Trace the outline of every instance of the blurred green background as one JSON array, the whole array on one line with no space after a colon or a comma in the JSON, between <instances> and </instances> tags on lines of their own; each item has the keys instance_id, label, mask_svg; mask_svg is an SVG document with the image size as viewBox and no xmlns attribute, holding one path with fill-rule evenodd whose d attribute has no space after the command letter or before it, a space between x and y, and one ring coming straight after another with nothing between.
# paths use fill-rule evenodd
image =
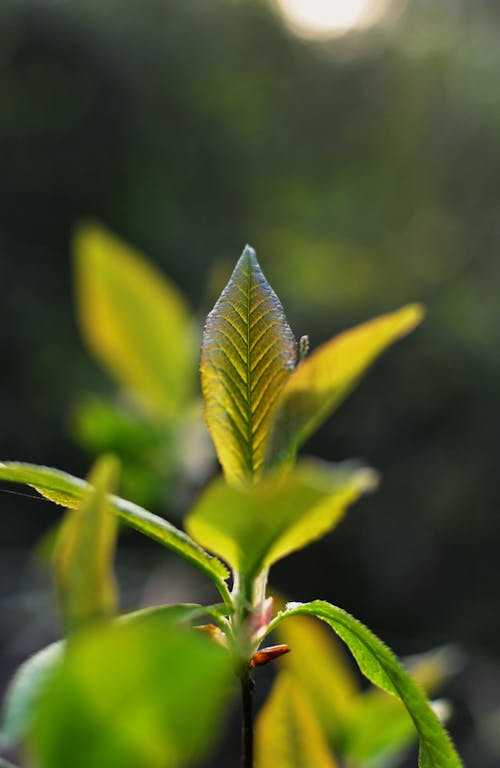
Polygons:
<instances>
[{"instance_id":1,"label":"blurred green background","mask_svg":"<svg viewBox=\"0 0 500 768\"><path fill-rule=\"evenodd\" d=\"M0 7L0 271L2 291L0 323L0 456L54 465L80 475L86 474L91 457L74 439L74 410L88 394L110 395L113 387L83 346L74 316L70 238L77 222L97 218L144 253L183 290L202 324L246 241L256 247L263 270L283 302L296 337L308 332L313 347L345 327L417 299L429 308L425 325L386 356L307 449L329 460L361 457L383 473L382 489L355 509L333 536L275 568L273 583L296 600L324 597L356 614L403 655L451 641L466 651L468 662L450 692L457 708L451 729L472 768L498 766L500 743L492 718L500 703L500 576L499 458L500 310L498 305L500 260L500 2L493 0L394 0L375 26L317 39L296 34L275 6L263 0L2 0ZM50 505L3 493L0 549L2 684L12 665L56 633L45 583L27 554L58 515ZM199 596L200 585L169 554L128 535L119 564L126 602Z\"/></svg>"}]
</instances>

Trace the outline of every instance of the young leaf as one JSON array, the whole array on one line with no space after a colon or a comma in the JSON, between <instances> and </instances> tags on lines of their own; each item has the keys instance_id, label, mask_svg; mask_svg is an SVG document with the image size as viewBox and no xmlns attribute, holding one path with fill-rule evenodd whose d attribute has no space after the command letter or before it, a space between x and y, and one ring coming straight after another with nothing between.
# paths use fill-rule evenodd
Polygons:
<instances>
[{"instance_id":1,"label":"young leaf","mask_svg":"<svg viewBox=\"0 0 500 768\"><path fill-rule=\"evenodd\" d=\"M186 526L191 535L206 548L220 556L236 571L250 578L292 552L301 548L330 531L342 517L347 507L359 498L362 493L373 488L376 474L371 470L350 465L330 465L313 461L303 461L297 465L293 473L270 476L253 487L236 488L229 485L220 477L213 481L198 500L186 520Z\"/></svg>"},{"instance_id":2,"label":"young leaf","mask_svg":"<svg viewBox=\"0 0 500 768\"><path fill-rule=\"evenodd\" d=\"M104 228L95 224L81 227L75 237L76 278L77 300L80 323L84 337L90 349L118 383L131 390L142 405L169 419L176 415L189 398L194 381L195 361L194 341L190 331L191 323L189 311L181 294L139 254Z\"/></svg>"},{"instance_id":3,"label":"young leaf","mask_svg":"<svg viewBox=\"0 0 500 768\"><path fill-rule=\"evenodd\" d=\"M391 313L383 315L339 335L315 350L299 364L283 386L275 413L275 419L272 437L269 442L266 463L271 466L293 456L301 445L335 409L350 392L369 365L391 344L411 331L423 318L423 310L421 306L413 304Z\"/></svg>"},{"instance_id":4,"label":"young leaf","mask_svg":"<svg viewBox=\"0 0 500 768\"><path fill-rule=\"evenodd\" d=\"M116 611L117 601L116 585L113 570L113 561L117 532L117 518L108 501L108 496L116 484L118 469L116 461L106 456L97 463L89 478L90 486L77 507L68 511L60 527L54 553L54 567L59 598L62 612L69 630L78 629L93 621L113 616Z\"/></svg>"},{"instance_id":5,"label":"young leaf","mask_svg":"<svg viewBox=\"0 0 500 768\"><path fill-rule=\"evenodd\" d=\"M206 321L201 354L201 377L206 420L228 483L239 485L259 476L263 465L274 408L280 391L294 367L296 356L296 344L279 300L262 273L254 251L247 246L239 260L228 283Z\"/></svg>"},{"instance_id":6,"label":"young leaf","mask_svg":"<svg viewBox=\"0 0 500 768\"><path fill-rule=\"evenodd\" d=\"M324 601L317 600L307 604L291 603L270 625L267 631L272 631L283 619L296 615L308 615L313 616L327 623L348 646L363 674L373 683L402 701L412 719L420 739L419 768L461 768L462 764L448 736L424 695L390 650L366 627L343 610Z\"/></svg>"},{"instance_id":7,"label":"young leaf","mask_svg":"<svg viewBox=\"0 0 500 768\"><path fill-rule=\"evenodd\" d=\"M256 745L256 768L305 768L311 766L315 768L336 768L336 763L331 753L327 742L308 700L303 694L299 686L287 672L280 672L269 697L257 719L255 735Z\"/></svg>"},{"instance_id":8,"label":"young leaf","mask_svg":"<svg viewBox=\"0 0 500 768\"><path fill-rule=\"evenodd\" d=\"M222 713L232 671L231 659L228 653L200 633L175 626L165 617L154 615L137 623L108 624L95 627L73 638L61 663L55 671L38 702L29 741L37 767L46 768L160 768L189 764L203 755L213 740L216 724Z\"/></svg>"},{"instance_id":9,"label":"young leaf","mask_svg":"<svg viewBox=\"0 0 500 768\"><path fill-rule=\"evenodd\" d=\"M224 598L228 596L227 587L224 580L230 575L224 565L216 558L209 555L186 534L165 520L130 502L115 496L110 496L110 503L122 521L166 547L193 564L206 574L217 586ZM60 470L24 463L6 462L0 464L0 480L26 484L32 487L45 497L56 503L69 508L74 508L81 500L88 486L86 482Z\"/></svg>"}]
</instances>

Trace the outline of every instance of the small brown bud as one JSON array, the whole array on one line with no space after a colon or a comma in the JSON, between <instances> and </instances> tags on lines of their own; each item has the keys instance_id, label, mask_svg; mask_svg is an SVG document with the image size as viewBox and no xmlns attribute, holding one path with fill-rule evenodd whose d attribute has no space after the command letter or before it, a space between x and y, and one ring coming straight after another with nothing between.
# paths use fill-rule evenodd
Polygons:
<instances>
[{"instance_id":1,"label":"small brown bud","mask_svg":"<svg viewBox=\"0 0 500 768\"><path fill-rule=\"evenodd\" d=\"M291 650L289 646L285 644L281 644L269 647L268 647L254 653L250 661L250 668L266 664L287 653Z\"/></svg>"}]
</instances>

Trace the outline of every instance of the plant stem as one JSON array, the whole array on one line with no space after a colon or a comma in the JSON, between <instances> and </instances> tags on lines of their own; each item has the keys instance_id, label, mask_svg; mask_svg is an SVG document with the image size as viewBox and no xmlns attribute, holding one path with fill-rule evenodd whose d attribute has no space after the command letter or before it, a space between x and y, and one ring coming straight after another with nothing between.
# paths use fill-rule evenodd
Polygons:
<instances>
[{"instance_id":1,"label":"plant stem","mask_svg":"<svg viewBox=\"0 0 500 768\"><path fill-rule=\"evenodd\" d=\"M248 668L245 668L241 676L242 712L242 768L253 768L253 697L254 681Z\"/></svg>"}]
</instances>

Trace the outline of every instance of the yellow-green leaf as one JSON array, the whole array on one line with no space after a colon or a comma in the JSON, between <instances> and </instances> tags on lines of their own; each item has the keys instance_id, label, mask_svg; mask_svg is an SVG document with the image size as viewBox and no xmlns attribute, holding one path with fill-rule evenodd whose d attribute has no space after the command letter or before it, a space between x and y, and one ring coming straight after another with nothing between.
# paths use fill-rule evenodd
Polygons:
<instances>
[{"instance_id":1,"label":"yellow-green leaf","mask_svg":"<svg viewBox=\"0 0 500 768\"><path fill-rule=\"evenodd\" d=\"M229 576L228 571L220 561L207 553L187 535L167 521L131 502L116 496L110 496L110 503L122 521L166 547L193 564L205 573L217 586L223 597L227 597L227 587L224 580ZM58 504L70 508L77 507L89 486L86 482L67 473L53 468L24 463L6 462L0 464L0 480L30 485L43 496Z\"/></svg>"},{"instance_id":2,"label":"yellow-green leaf","mask_svg":"<svg viewBox=\"0 0 500 768\"><path fill-rule=\"evenodd\" d=\"M183 298L175 287L153 268L142 256L101 226L88 224L77 231L75 241L77 302L81 329L90 350L118 383L131 391L139 402L150 411L170 419L178 413L191 394L195 378L195 350L189 311Z\"/></svg>"},{"instance_id":3,"label":"yellow-green leaf","mask_svg":"<svg viewBox=\"0 0 500 768\"><path fill-rule=\"evenodd\" d=\"M105 457L96 464L89 478L90 487L77 507L67 512L59 530L54 553L54 569L59 600L65 622L71 631L96 620L110 617L116 613L117 603L117 592L113 569L113 561L116 542L118 519L108 500L108 495L113 491L117 481L118 463L111 457Z\"/></svg>"},{"instance_id":4,"label":"yellow-green leaf","mask_svg":"<svg viewBox=\"0 0 500 768\"><path fill-rule=\"evenodd\" d=\"M342 517L347 507L359 498L362 493L373 488L376 478L374 471L348 464L330 465L315 461L303 461L297 465L293 473L269 476L255 486L238 488L228 485L220 476L211 483L196 503L186 521L187 530L200 544L221 557L235 570L250 577L292 552L301 548L330 531Z\"/></svg>"},{"instance_id":5,"label":"yellow-green leaf","mask_svg":"<svg viewBox=\"0 0 500 768\"><path fill-rule=\"evenodd\" d=\"M227 285L207 319L203 339L201 359L201 377L206 419L221 464L228 482L236 485L253 480L262 470L274 409L279 393L294 367L296 356L296 344L279 300L262 273L254 251L247 246L239 260Z\"/></svg>"},{"instance_id":6,"label":"yellow-green leaf","mask_svg":"<svg viewBox=\"0 0 500 768\"><path fill-rule=\"evenodd\" d=\"M419 305L413 304L391 313L383 315L338 335L315 350L298 365L283 387L275 413L273 434L268 446L267 463L272 465L294 455L298 448L334 410L350 392L369 365L391 344L411 331L423 318L423 308Z\"/></svg>"},{"instance_id":7,"label":"yellow-green leaf","mask_svg":"<svg viewBox=\"0 0 500 768\"><path fill-rule=\"evenodd\" d=\"M309 702L296 682L287 672L281 672L278 677L267 701L257 719L255 735L256 743L256 768L320 768L336 768L336 764L324 735Z\"/></svg>"}]
</instances>

